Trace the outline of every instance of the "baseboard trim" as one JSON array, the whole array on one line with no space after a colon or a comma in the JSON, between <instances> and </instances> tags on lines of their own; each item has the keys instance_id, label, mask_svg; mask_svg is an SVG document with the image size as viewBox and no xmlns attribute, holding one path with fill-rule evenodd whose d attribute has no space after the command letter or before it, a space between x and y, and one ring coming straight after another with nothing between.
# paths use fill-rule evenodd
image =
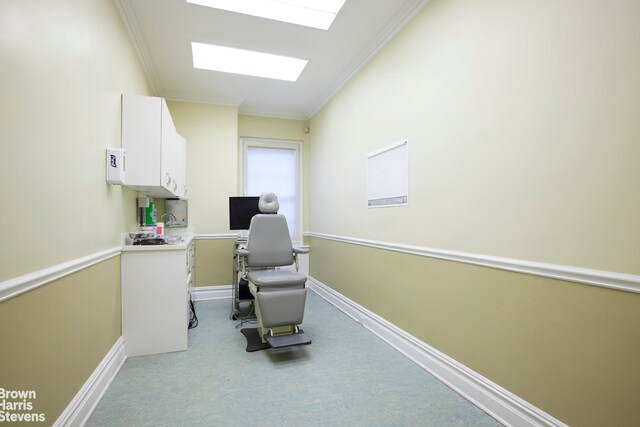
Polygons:
<instances>
[{"instance_id":1,"label":"baseboard trim","mask_svg":"<svg viewBox=\"0 0 640 427\"><path fill-rule=\"evenodd\" d=\"M197 234L193 236L195 240L234 240L238 238L238 234Z\"/></svg>"},{"instance_id":2,"label":"baseboard trim","mask_svg":"<svg viewBox=\"0 0 640 427\"><path fill-rule=\"evenodd\" d=\"M192 293L192 298L194 301L198 301L215 300L232 298L232 285L224 285L222 286L213 286L197 287L193 288Z\"/></svg>"},{"instance_id":3,"label":"baseboard trim","mask_svg":"<svg viewBox=\"0 0 640 427\"><path fill-rule=\"evenodd\" d=\"M120 255L121 251L121 247L115 247L110 249L79 258L22 276L2 282L0 282L0 302L4 301L66 276L84 269L101 262Z\"/></svg>"},{"instance_id":4,"label":"baseboard trim","mask_svg":"<svg viewBox=\"0 0 640 427\"><path fill-rule=\"evenodd\" d=\"M523 260L490 256L477 254L453 251L377 241L311 232L305 232L304 236L352 244L433 258L465 263L538 276L631 292L640 293L640 276L636 275L575 267L562 265L534 262Z\"/></svg>"},{"instance_id":5,"label":"baseboard trim","mask_svg":"<svg viewBox=\"0 0 640 427\"><path fill-rule=\"evenodd\" d=\"M53 425L54 427L73 426L83 426L89 418L107 390L127 358L124 346L124 340L120 336L114 345L100 363L83 386Z\"/></svg>"},{"instance_id":6,"label":"baseboard trim","mask_svg":"<svg viewBox=\"0 0 640 427\"><path fill-rule=\"evenodd\" d=\"M307 284L310 289L397 350L503 424L509 426L523 426L532 427L547 426L568 427L567 425L515 395L406 332L315 279L310 277Z\"/></svg>"}]
</instances>

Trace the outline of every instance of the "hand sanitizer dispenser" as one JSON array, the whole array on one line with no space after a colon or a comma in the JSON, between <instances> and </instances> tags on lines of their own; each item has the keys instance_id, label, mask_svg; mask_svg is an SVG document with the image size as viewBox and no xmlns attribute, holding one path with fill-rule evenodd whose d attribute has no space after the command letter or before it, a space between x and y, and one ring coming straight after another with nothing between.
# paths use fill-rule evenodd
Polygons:
<instances>
[{"instance_id":1,"label":"hand sanitizer dispenser","mask_svg":"<svg viewBox=\"0 0 640 427\"><path fill-rule=\"evenodd\" d=\"M125 149L116 149L108 148L106 151L106 180L108 184L125 185Z\"/></svg>"}]
</instances>

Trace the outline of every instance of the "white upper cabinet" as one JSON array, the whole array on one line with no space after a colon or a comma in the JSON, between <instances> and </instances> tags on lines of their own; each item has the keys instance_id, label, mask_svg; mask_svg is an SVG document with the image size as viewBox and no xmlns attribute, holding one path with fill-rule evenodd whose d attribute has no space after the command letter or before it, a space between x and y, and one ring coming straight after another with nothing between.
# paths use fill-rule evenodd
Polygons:
<instances>
[{"instance_id":1,"label":"white upper cabinet","mask_svg":"<svg viewBox=\"0 0 640 427\"><path fill-rule=\"evenodd\" d=\"M126 185L150 196L158 198L165 198L184 197L184 189L187 181L180 182L179 174L186 176L186 141L181 137L182 141L178 143L178 135L164 98L124 94L122 98L122 146L126 151L126 168L127 172ZM178 144L184 146L184 155L178 148Z\"/></svg>"},{"instance_id":2,"label":"white upper cabinet","mask_svg":"<svg viewBox=\"0 0 640 427\"><path fill-rule=\"evenodd\" d=\"M161 98L161 168L160 172L161 176L161 185L175 195L177 188L177 152L176 148L177 140L177 133L165 101Z\"/></svg>"},{"instance_id":3,"label":"white upper cabinet","mask_svg":"<svg viewBox=\"0 0 640 427\"><path fill-rule=\"evenodd\" d=\"M177 170L176 174L177 180L177 185L176 196L182 198L187 198L186 154L186 140L182 136L178 134L176 140L176 155L177 163L176 161Z\"/></svg>"}]
</instances>

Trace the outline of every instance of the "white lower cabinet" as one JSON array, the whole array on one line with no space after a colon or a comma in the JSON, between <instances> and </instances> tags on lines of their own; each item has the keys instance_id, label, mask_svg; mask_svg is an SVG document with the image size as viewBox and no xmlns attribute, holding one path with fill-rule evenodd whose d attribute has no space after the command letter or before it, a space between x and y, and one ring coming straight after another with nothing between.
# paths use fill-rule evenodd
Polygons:
<instances>
[{"instance_id":1,"label":"white lower cabinet","mask_svg":"<svg viewBox=\"0 0 640 427\"><path fill-rule=\"evenodd\" d=\"M127 356L137 356L187 350L188 345L189 295L193 285L194 255L194 242L190 238L187 243L170 246L127 246L123 248L121 260L122 310L122 333Z\"/></svg>"}]
</instances>

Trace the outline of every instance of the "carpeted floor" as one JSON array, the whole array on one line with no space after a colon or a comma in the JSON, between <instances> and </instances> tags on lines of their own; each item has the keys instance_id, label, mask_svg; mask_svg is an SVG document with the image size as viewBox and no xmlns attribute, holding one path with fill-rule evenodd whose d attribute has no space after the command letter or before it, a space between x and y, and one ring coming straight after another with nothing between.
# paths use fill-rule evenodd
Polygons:
<instances>
[{"instance_id":1,"label":"carpeted floor","mask_svg":"<svg viewBox=\"0 0 640 427\"><path fill-rule=\"evenodd\" d=\"M245 351L246 341L235 321L229 320L230 300L196 302L199 326L189 331L189 351L131 358L125 363L86 425L91 426L236 426L247 425L280 426L499 426L499 423L352 320L313 292L309 292L303 328L313 343L309 345L277 350L271 349L249 353Z\"/></svg>"}]
</instances>

